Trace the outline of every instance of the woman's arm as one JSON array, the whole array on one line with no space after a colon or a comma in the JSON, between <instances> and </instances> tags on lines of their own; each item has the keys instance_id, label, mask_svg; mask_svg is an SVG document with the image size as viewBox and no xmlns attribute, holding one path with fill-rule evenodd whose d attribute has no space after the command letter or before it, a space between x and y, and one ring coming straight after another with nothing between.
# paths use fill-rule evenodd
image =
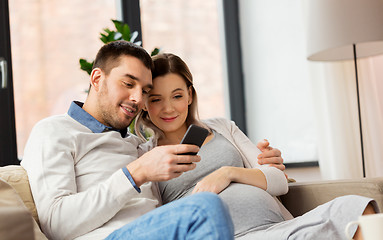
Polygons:
<instances>
[{"instance_id":1,"label":"woman's arm","mask_svg":"<svg viewBox=\"0 0 383 240\"><path fill-rule=\"evenodd\" d=\"M266 144L264 151L261 152L256 145L252 143L248 137L238 128L234 122L221 118L211 119L205 122L207 125L221 134L233 144L241 154L244 165L246 169L257 169L262 172L264 177L266 180L266 185L259 185L262 186L266 186L266 190L270 195L275 196L286 194L288 190L288 186L286 177L284 173L280 169L266 165L260 165L258 161L258 157L260 153L263 158L270 155L268 150L274 150L271 155L276 155L279 159L280 155L279 150L271 148Z\"/></svg>"},{"instance_id":2,"label":"woman's arm","mask_svg":"<svg viewBox=\"0 0 383 240\"><path fill-rule=\"evenodd\" d=\"M278 168L265 165L260 165L258 162L259 149L250 140L235 124L234 122L231 122L231 137L238 149L244 157L244 163L246 168L259 169L264 175L266 179L267 183L267 187L266 191L273 196L277 196L285 194L288 192L288 185L286 177L283 171L279 170ZM261 155L265 155L264 151Z\"/></svg>"},{"instance_id":3,"label":"woman's arm","mask_svg":"<svg viewBox=\"0 0 383 240\"><path fill-rule=\"evenodd\" d=\"M265 176L260 169L250 169L239 167L224 166L220 168L212 173L208 175L199 182L196 185L192 193L208 191L215 193L219 193L225 189L231 182L234 182L251 185L265 190L267 189L267 181Z\"/></svg>"}]
</instances>

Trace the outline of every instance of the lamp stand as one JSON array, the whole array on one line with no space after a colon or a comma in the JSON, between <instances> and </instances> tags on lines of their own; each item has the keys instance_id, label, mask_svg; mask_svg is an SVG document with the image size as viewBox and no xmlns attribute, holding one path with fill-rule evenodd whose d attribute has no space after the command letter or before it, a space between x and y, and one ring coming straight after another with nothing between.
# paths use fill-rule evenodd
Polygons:
<instances>
[{"instance_id":1,"label":"lamp stand","mask_svg":"<svg viewBox=\"0 0 383 240\"><path fill-rule=\"evenodd\" d=\"M363 175L364 179L366 177L365 166L364 150L363 141L362 128L361 115L360 104L359 87L358 76L357 63L356 48L356 44L353 44L354 63L355 67L356 88L357 92L358 113L359 119L360 140L361 144L361 151L362 161Z\"/></svg>"}]
</instances>

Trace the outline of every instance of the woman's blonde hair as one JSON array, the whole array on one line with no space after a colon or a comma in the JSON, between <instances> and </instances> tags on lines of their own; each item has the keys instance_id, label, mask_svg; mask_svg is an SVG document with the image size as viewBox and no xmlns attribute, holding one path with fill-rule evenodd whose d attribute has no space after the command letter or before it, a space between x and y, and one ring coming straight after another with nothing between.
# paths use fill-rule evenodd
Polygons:
<instances>
[{"instance_id":1,"label":"woman's blonde hair","mask_svg":"<svg viewBox=\"0 0 383 240\"><path fill-rule=\"evenodd\" d=\"M188 88L190 88L192 93L192 103L188 107L188 114L186 119L186 123L187 127L193 124L206 128L210 131L208 127L199 120L198 112L198 108L197 95L193 85L193 78L191 73L188 67L184 61L179 57L173 54L167 53L163 53L152 57L154 67L152 71L152 77L153 81L156 77L164 76L170 73L177 74L183 78ZM163 137L164 135L163 131L161 130L151 122L148 112L142 109L136 118L135 123L135 130L137 135L142 138L145 139L144 133L151 130L154 135L157 139Z\"/></svg>"}]
</instances>

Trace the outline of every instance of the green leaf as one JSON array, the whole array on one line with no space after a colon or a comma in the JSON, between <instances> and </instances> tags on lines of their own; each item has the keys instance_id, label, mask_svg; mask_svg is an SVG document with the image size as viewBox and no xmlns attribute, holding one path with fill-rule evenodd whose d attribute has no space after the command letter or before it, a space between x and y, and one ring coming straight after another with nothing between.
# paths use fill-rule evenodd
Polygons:
<instances>
[{"instance_id":1,"label":"green leaf","mask_svg":"<svg viewBox=\"0 0 383 240\"><path fill-rule=\"evenodd\" d=\"M81 69L87 72L89 76L91 74L93 66L94 61L91 62L91 63L86 60L81 58L79 61L80 65L80 69Z\"/></svg>"},{"instance_id":2,"label":"green leaf","mask_svg":"<svg viewBox=\"0 0 383 240\"><path fill-rule=\"evenodd\" d=\"M107 34L109 34L114 31L109 30L111 29L106 28L102 30L104 30Z\"/></svg>"},{"instance_id":3,"label":"green leaf","mask_svg":"<svg viewBox=\"0 0 383 240\"><path fill-rule=\"evenodd\" d=\"M122 40L130 41L135 43L136 44L141 46L141 41L134 42L138 36L138 32L136 31L132 33L130 28L129 25L123 22L116 20L110 20L112 21L117 31L113 31L108 28L104 28L102 33L101 31L100 36L99 40L100 39L104 44L118 40ZM81 69L85 71L90 75L93 67L93 62L88 62L84 59L79 59ZM155 56L155 55L159 54L160 50L159 48L156 48L151 52L151 56Z\"/></svg>"},{"instance_id":4,"label":"green leaf","mask_svg":"<svg viewBox=\"0 0 383 240\"><path fill-rule=\"evenodd\" d=\"M152 49L151 56L155 56L155 55L159 54L160 50L159 48L155 48L153 51Z\"/></svg>"},{"instance_id":5,"label":"green leaf","mask_svg":"<svg viewBox=\"0 0 383 240\"><path fill-rule=\"evenodd\" d=\"M108 41L108 37L104 34L101 33L100 36L101 34L100 40L104 43L106 44Z\"/></svg>"},{"instance_id":6,"label":"green leaf","mask_svg":"<svg viewBox=\"0 0 383 240\"><path fill-rule=\"evenodd\" d=\"M134 129L135 121L137 119L133 119L133 120L128 127L128 131L131 133L135 134L135 127Z\"/></svg>"},{"instance_id":7,"label":"green leaf","mask_svg":"<svg viewBox=\"0 0 383 240\"><path fill-rule=\"evenodd\" d=\"M121 36L121 34L115 31L113 31L107 28L104 29L104 33L100 33L101 37L100 38L101 41L106 44L107 43L122 39Z\"/></svg>"},{"instance_id":8,"label":"green leaf","mask_svg":"<svg viewBox=\"0 0 383 240\"><path fill-rule=\"evenodd\" d=\"M115 41L115 32L110 32L109 36L108 37L108 42L112 42Z\"/></svg>"},{"instance_id":9,"label":"green leaf","mask_svg":"<svg viewBox=\"0 0 383 240\"><path fill-rule=\"evenodd\" d=\"M123 27L124 23L118 20L112 20L112 23L113 21L115 27L118 32L122 33L123 29Z\"/></svg>"},{"instance_id":10,"label":"green leaf","mask_svg":"<svg viewBox=\"0 0 383 240\"><path fill-rule=\"evenodd\" d=\"M130 26L129 28L128 24L124 24L121 32L122 36L122 39L127 40L125 41L130 41Z\"/></svg>"}]
</instances>

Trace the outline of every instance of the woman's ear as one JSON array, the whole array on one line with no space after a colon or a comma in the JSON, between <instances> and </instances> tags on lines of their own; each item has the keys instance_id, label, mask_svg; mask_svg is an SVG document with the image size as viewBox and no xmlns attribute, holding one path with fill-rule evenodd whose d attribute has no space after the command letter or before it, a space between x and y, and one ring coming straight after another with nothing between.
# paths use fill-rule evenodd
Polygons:
<instances>
[{"instance_id":1,"label":"woman's ear","mask_svg":"<svg viewBox=\"0 0 383 240\"><path fill-rule=\"evenodd\" d=\"M189 98L188 99L188 105L191 105L193 101L193 96L194 98L193 94L193 91L192 90L193 86L189 86L188 91Z\"/></svg>"},{"instance_id":2,"label":"woman's ear","mask_svg":"<svg viewBox=\"0 0 383 240\"><path fill-rule=\"evenodd\" d=\"M94 90L98 92L99 91L101 82L104 77L104 75L103 71L99 68L94 68L91 73L90 78L91 89L93 88Z\"/></svg>"}]
</instances>

